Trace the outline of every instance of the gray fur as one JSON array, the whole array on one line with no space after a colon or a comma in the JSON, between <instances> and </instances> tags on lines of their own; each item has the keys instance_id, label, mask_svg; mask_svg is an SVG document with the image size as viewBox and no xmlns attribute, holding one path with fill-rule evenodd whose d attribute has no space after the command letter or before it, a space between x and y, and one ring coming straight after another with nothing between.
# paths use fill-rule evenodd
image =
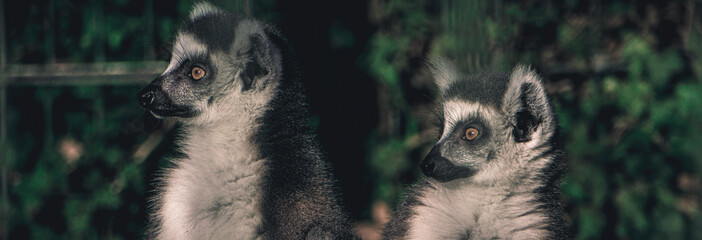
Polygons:
<instances>
[{"instance_id":1,"label":"gray fur","mask_svg":"<svg viewBox=\"0 0 702 240\"><path fill-rule=\"evenodd\" d=\"M188 20L178 32L170 64L163 74L140 93L140 100L143 106L157 117L175 117L182 125L180 138L177 143L183 157L172 159L175 167L165 170L154 202L149 237L156 239L343 239L351 237L345 214L341 211L328 167L321 154L315 135L310 127L301 87L291 54L284 38L272 27L252 19L231 15L205 2L195 6ZM203 68L206 73L202 79L196 80L190 73L194 67Z\"/></svg>"},{"instance_id":2,"label":"gray fur","mask_svg":"<svg viewBox=\"0 0 702 240\"><path fill-rule=\"evenodd\" d=\"M567 239L559 197L560 179L562 172L561 147L558 140L558 129L554 114L538 76L527 68L518 66L509 74L500 73L466 76L458 72L448 60L440 59L432 63L432 73L441 93L441 135L435 147L422 162L422 170L428 177L409 190L405 199L397 209L393 218L385 227L383 235L385 239ZM467 128L477 128L481 134L476 138L470 141L463 137Z\"/></svg>"}]
</instances>

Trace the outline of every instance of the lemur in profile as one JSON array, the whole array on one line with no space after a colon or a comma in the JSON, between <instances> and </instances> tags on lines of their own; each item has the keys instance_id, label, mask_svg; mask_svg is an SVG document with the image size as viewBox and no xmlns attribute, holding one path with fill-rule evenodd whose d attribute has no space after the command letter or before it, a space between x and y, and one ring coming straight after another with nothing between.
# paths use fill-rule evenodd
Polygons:
<instances>
[{"instance_id":1,"label":"lemur in profile","mask_svg":"<svg viewBox=\"0 0 702 240\"><path fill-rule=\"evenodd\" d=\"M207 3L198 3L194 7L187 21L177 32L170 63L164 72L138 94L142 106L158 118L174 117L180 123L182 132L177 144L182 156L173 160L174 166L163 173L153 208L149 238L160 239L344 239L352 238L348 222L339 204L328 164L324 161L313 129L310 125L302 86L287 42L275 28L253 19L224 12Z\"/></svg>"},{"instance_id":2,"label":"lemur in profile","mask_svg":"<svg viewBox=\"0 0 702 240\"><path fill-rule=\"evenodd\" d=\"M433 77L440 91L440 139L420 164L421 171L427 178L408 190L408 194L384 229L383 235L385 239L562 239L567 238L559 197L562 168L562 152L558 137L558 128L555 115L538 76L526 67L518 66L510 73L485 74L468 76L460 73L447 59L436 59L430 65Z\"/></svg>"}]
</instances>

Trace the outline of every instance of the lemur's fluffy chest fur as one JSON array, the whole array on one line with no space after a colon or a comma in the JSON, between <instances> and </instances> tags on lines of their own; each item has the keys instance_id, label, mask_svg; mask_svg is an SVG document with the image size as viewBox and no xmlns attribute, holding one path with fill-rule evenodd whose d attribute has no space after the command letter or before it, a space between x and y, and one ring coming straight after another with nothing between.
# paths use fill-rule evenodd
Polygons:
<instances>
[{"instance_id":1,"label":"lemur's fluffy chest fur","mask_svg":"<svg viewBox=\"0 0 702 240\"><path fill-rule=\"evenodd\" d=\"M502 239L539 239L544 237L545 231L537 230L545 225L546 216L536 210L538 206L535 195L531 193L514 193L498 187L470 186L465 185L457 187L440 185L435 182L431 182L418 193L419 205L413 210L414 214L409 220L409 231L407 235L408 239L491 239L495 237Z\"/></svg>"},{"instance_id":2,"label":"lemur's fluffy chest fur","mask_svg":"<svg viewBox=\"0 0 702 240\"><path fill-rule=\"evenodd\" d=\"M230 239L234 237L249 239L262 235L261 226L263 217L261 206L266 159L262 157L253 137L262 126L258 120L265 114L262 110L273 96L273 92L256 96L245 94L238 96L230 96L222 101L238 103L230 105L212 105L203 120L188 123L183 126L182 138L177 144L185 157L173 160L175 167L167 171L164 177L164 185L161 207L156 214L161 218L161 228L158 232L158 239ZM214 122L207 119L221 119Z\"/></svg>"},{"instance_id":3,"label":"lemur's fluffy chest fur","mask_svg":"<svg viewBox=\"0 0 702 240\"><path fill-rule=\"evenodd\" d=\"M262 187L262 176L266 159L262 159L251 139L253 126L231 126L223 124L218 127L191 127L186 129L187 134L181 143L186 158L176 160L176 167L167 172L163 204L160 213L163 223L160 233L162 239L224 239L236 236L258 236L262 218L260 203Z\"/></svg>"},{"instance_id":4,"label":"lemur's fluffy chest fur","mask_svg":"<svg viewBox=\"0 0 702 240\"><path fill-rule=\"evenodd\" d=\"M189 239L223 239L227 236L256 236L261 223L260 201L261 193L261 172L265 159L260 159L256 151L246 139L223 139L218 132L214 131L201 130L192 132L188 138L189 142L185 152L190 157L178 160L177 167L171 170L168 174L161 213L163 217L162 239L177 239L185 237ZM195 229L212 231L194 232ZM222 152L223 145L227 150ZM217 234L222 236L213 236Z\"/></svg>"}]
</instances>

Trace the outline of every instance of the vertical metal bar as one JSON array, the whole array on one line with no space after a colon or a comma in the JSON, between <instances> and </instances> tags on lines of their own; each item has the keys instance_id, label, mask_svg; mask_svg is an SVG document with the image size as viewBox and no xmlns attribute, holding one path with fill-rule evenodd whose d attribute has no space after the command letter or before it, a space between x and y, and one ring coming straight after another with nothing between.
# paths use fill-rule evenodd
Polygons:
<instances>
[{"instance_id":1,"label":"vertical metal bar","mask_svg":"<svg viewBox=\"0 0 702 240\"><path fill-rule=\"evenodd\" d=\"M95 34L94 37L95 42L93 48L95 55L95 62L104 62L106 58L105 53L105 36L104 25L103 4L103 0L93 0L92 18L93 16L92 27Z\"/></svg>"},{"instance_id":2,"label":"vertical metal bar","mask_svg":"<svg viewBox=\"0 0 702 240\"><path fill-rule=\"evenodd\" d=\"M0 143L5 143L6 137L6 90L5 92L6 85L4 72L6 64L6 46L5 39L6 41L4 14L4 1L0 0L0 114Z\"/></svg>"},{"instance_id":3,"label":"vertical metal bar","mask_svg":"<svg viewBox=\"0 0 702 240\"><path fill-rule=\"evenodd\" d=\"M9 206L7 174L9 162L7 158L9 154L7 151L7 122L6 83L4 74L6 63L6 48L5 37L6 39L5 28L4 1L0 0L0 170L1 180L2 202L0 205L0 236L4 239L8 239L9 229L8 230L9 214Z\"/></svg>"},{"instance_id":4,"label":"vertical metal bar","mask_svg":"<svg viewBox=\"0 0 702 240\"><path fill-rule=\"evenodd\" d=\"M53 120L53 100L55 97L55 93L48 90L44 93L47 95L42 98L42 105L44 113L44 136L43 147L44 147L43 151L50 151L52 148L54 143ZM52 87L45 87L46 89L50 89Z\"/></svg>"},{"instance_id":5,"label":"vertical metal bar","mask_svg":"<svg viewBox=\"0 0 702 240\"><path fill-rule=\"evenodd\" d=\"M55 20L55 4L56 6L55 0L50 0L47 5L47 14L44 20L44 32L45 36L44 40L45 54L45 61L49 63L53 63L56 61L55 52L56 33L55 28L56 27Z\"/></svg>"},{"instance_id":6,"label":"vertical metal bar","mask_svg":"<svg viewBox=\"0 0 702 240\"><path fill-rule=\"evenodd\" d=\"M148 0L145 2L144 15L143 13L144 19L144 42L143 40L144 46L144 60L152 60L156 58L154 48L154 34L155 30L154 23L155 22L154 17L154 7L153 0Z\"/></svg>"},{"instance_id":7,"label":"vertical metal bar","mask_svg":"<svg viewBox=\"0 0 702 240\"><path fill-rule=\"evenodd\" d=\"M450 13L449 8L450 0L445 0L441 1L441 18L442 30L446 33L449 29Z\"/></svg>"},{"instance_id":8,"label":"vertical metal bar","mask_svg":"<svg viewBox=\"0 0 702 240\"><path fill-rule=\"evenodd\" d=\"M244 0L244 8L247 15L248 16L253 16L251 5L251 2L248 0Z\"/></svg>"}]
</instances>

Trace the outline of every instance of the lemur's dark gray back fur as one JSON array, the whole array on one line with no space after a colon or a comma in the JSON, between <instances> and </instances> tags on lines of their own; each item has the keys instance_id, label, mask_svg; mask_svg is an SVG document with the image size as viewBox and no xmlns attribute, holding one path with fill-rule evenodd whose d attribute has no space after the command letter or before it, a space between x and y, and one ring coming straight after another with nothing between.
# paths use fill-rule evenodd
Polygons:
<instances>
[{"instance_id":1,"label":"lemur's dark gray back fur","mask_svg":"<svg viewBox=\"0 0 702 240\"><path fill-rule=\"evenodd\" d=\"M139 94L141 104L156 117L176 117L182 126L177 148L183 156L173 159L174 167L166 170L159 182L159 191L154 200L148 237L160 239L352 239L349 223L341 207L333 179L309 121L309 116L300 76L297 71L296 58L284 37L273 27L255 20L226 13L207 3L198 3L194 8L189 19L179 30L168 69Z\"/></svg>"},{"instance_id":2,"label":"lemur's dark gray back fur","mask_svg":"<svg viewBox=\"0 0 702 240\"><path fill-rule=\"evenodd\" d=\"M555 114L547 98L539 77L526 67L517 67L510 73L481 74L469 76L461 74L448 60L438 59L431 63L432 74L441 94L441 120L439 140L419 167L427 177L408 189L403 202L398 206L392 219L384 228L383 235L385 239L564 239L568 238L560 201L560 181L563 170L562 151Z\"/></svg>"},{"instance_id":3,"label":"lemur's dark gray back fur","mask_svg":"<svg viewBox=\"0 0 702 240\"><path fill-rule=\"evenodd\" d=\"M339 196L334 188L334 182L329 170L329 164L324 161L314 132L309 123L309 116L302 85L300 83L293 51L287 47L286 41L276 32L268 31L276 45L283 46L287 61L283 61L284 77L280 87L282 91L271 100L269 107L261 120L265 128L260 129L254 138L264 158L270 159L264 185L267 190L263 197L264 227L271 229L271 236L288 236L292 239L299 239L290 233L300 232L299 237L308 236L335 239L351 239L350 229L345 215L339 206Z\"/></svg>"}]
</instances>

